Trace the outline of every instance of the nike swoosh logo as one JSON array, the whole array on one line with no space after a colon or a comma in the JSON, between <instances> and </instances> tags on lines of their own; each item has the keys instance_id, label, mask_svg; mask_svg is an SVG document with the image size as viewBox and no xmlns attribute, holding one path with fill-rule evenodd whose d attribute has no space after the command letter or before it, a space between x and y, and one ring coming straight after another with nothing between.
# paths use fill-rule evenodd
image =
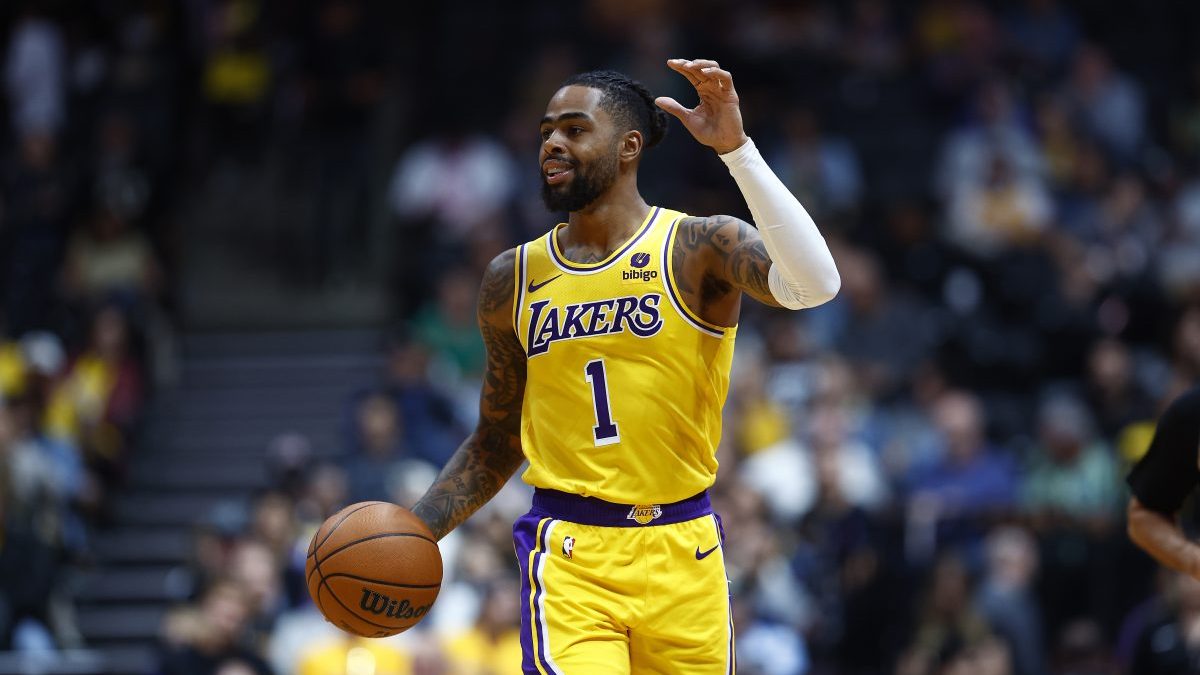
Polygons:
<instances>
[{"instance_id":1,"label":"nike swoosh logo","mask_svg":"<svg viewBox=\"0 0 1200 675\"><path fill-rule=\"evenodd\" d=\"M532 294L541 288L562 276L562 274L559 274L536 285L532 280L528 283L527 292Z\"/></svg>"},{"instance_id":2,"label":"nike swoosh logo","mask_svg":"<svg viewBox=\"0 0 1200 675\"><path fill-rule=\"evenodd\" d=\"M720 545L716 545L706 551L702 552L700 550L697 546L695 556L697 560L701 560L705 558L715 551Z\"/></svg>"}]
</instances>

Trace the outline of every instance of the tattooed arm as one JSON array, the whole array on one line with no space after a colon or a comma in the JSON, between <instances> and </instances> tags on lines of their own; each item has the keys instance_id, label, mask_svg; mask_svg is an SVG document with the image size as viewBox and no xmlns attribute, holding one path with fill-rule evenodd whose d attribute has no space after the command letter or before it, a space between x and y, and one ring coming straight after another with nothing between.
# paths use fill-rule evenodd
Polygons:
<instances>
[{"instance_id":1,"label":"tattooed arm","mask_svg":"<svg viewBox=\"0 0 1200 675\"><path fill-rule=\"evenodd\" d=\"M781 306L772 294L768 284L768 275L772 262L756 229L744 221L730 216L719 215L710 217L691 217L680 220L672 254L672 274L686 304L703 319L717 325L733 325L737 322L740 294L744 292L762 303L776 307Z\"/></svg>"},{"instance_id":2,"label":"tattooed arm","mask_svg":"<svg viewBox=\"0 0 1200 675\"><path fill-rule=\"evenodd\" d=\"M480 418L475 430L463 443L447 463L432 486L412 509L440 540L495 495L524 461L520 435L521 412L526 378L526 357L512 326L515 250L510 249L493 260L485 272L478 301L478 318L487 353L487 360L480 406Z\"/></svg>"}]
</instances>

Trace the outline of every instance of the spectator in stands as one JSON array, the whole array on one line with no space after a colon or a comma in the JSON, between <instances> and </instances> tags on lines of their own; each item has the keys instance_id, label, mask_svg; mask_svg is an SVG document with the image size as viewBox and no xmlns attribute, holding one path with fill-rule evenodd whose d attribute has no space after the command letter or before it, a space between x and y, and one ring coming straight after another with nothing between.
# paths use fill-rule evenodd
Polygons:
<instances>
[{"instance_id":1,"label":"spectator in stands","mask_svg":"<svg viewBox=\"0 0 1200 675\"><path fill-rule=\"evenodd\" d=\"M249 522L248 533L250 537L266 546L277 562L284 561L290 554L296 535L295 508L293 501L282 492L268 491L257 496L252 507Z\"/></svg>"},{"instance_id":2,"label":"spectator in stands","mask_svg":"<svg viewBox=\"0 0 1200 675\"><path fill-rule=\"evenodd\" d=\"M1164 234L1163 248L1158 253L1158 276L1170 297L1186 299L1200 296L1200 172L1192 172L1172 202L1167 206L1171 225Z\"/></svg>"},{"instance_id":3,"label":"spectator in stands","mask_svg":"<svg viewBox=\"0 0 1200 675\"><path fill-rule=\"evenodd\" d=\"M1013 675L1041 675L1046 673L1046 658L1039 605L1034 584L1038 563L1037 543L1028 531L1012 526L1001 526L989 532L985 544L985 572L975 596L975 603L997 636L1006 642L1013 666Z\"/></svg>"},{"instance_id":4,"label":"spectator in stands","mask_svg":"<svg viewBox=\"0 0 1200 675\"><path fill-rule=\"evenodd\" d=\"M10 119L17 137L24 138L34 133L52 136L58 132L66 119L67 56L65 42L60 26L43 13L36 2L17 3L18 17L8 43L8 50L4 64L5 93L11 106Z\"/></svg>"},{"instance_id":5,"label":"spectator in stands","mask_svg":"<svg viewBox=\"0 0 1200 675\"><path fill-rule=\"evenodd\" d=\"M31 397L10 398L0 405L0 416L5 417L6 434L14 478L13 493L21 501L40 504L38 520L41 530L54 544L72 556L86 554L88 543L82 513L94 516L100 505L77 446L44 435L38 423L37 410Z\"/></svg>"},{"instance_id":6,"label":"spectator in stands","mask_svg":"<svg viewBox=\"0 0 1200 675\"><path fill-rule=\"evenodd\" d=\"M383 393L377 392L362 400L358 409L358 430L356 436L360 443L343 462L349 480L349 498L351 502L391 499L393 484L399 479L403 461L411 459L403 442L403 421L395 401Z\"/></svg>"},{"instance_id":7,"label":"spectator in stands","mask_svg":"<svg viewBox=\"0 0 1200 675\"><path fill-rule=\"evenodd\" d=\"M272 675L271 669L257 653L255 647L246 644L248 623L252 610L245 589L237 582L227 579L218 579L207 588L196 605L175 610L165 621L160 671L164 675L207 675L232 661L239 661L249 666L256 675Z\"/></svg>"},{"instance_id":8,"label":"spectator in stands","mask_svg":"<svg viewBox=\"0 0 1200 675\"><path fill-rule=\"evenodd\" d=\"M1005 166L1014 184L1038 187L1044 173L1038 143L1022 118L1022 112L1010 87L1000 80L991 80L980 86L975 94L971 111L966 124L950 132L945 138L935 176L936 190L942 197L955 201L962 195L976 192L993 182L997 164Z\"/></svg>"},{"instance_id":9,"label":"spectator in stands","mask_svg":"<svg viewBox=\"0 0 1200 675\"><path fill-rule=\"evenodd\" d=\"M419 312L414 321L414 332L425 348L431 351L441 366L452 368L451 372L460 377L473 377L482 372L483 344L475 327L474 306L477 290L475 281L464 269L452 269L446 271L439 281L435 302Z\"/></svg>"},{"instance_id":10,"label":"spectator in stands","mask_svg":"<svg viewBox=\"0 0 1200 675\"><path fill-rule=\"evenodd\" d=\"M739 528L726 530L723 545L728 573L735 596L741 596L753 605L756 616L803 631L812 626L819 618L811 597L801 583L791 572L791 567L782 550L783 544L773 533L772 525L767 518L762 496L748 486L736 481L730 481L718 499L719 509L731 523L737 522Z\"/></svg>"},{"instance_id":11,"label":"spectator in stands","mask_svg":"<svg viewBox=\"0 0 1200 675\"><path fill-rule=\"evenodd\" d=\"M1080 163L1085 143L1080 137L1080 132L1072 122L1069 110L1061 96L1045 95L1038 100L1036 110L1036 127L1042 164L1045 168L1049 186L1056 194L1069 186L1074 179Z\"/></svg>"},{"instance_id":12,"label":"spectator in stands","mask_svg":"<svg viewBox=\"0 0 1200 675\"><path fill-rule=\"evenodd\" d=\"M74 359L52 396L46 412L47 431L52 437L70 442L81 448L88 463L109 481L115 480L122 467L127 443L140 418L144 392L144 383L141 366L133 354L128 322L124 314L116 306L105 306L96 313L93 320L88 348Z\"/></svg>"},{"instance_id":13,"label":"spectator in stands","mask_svg":"<svg viewBox=\"0 0 1200 675\"><path fill-rule=\"evenodd\" d=\"M1118 492L1119 484L1111 448L1094 435L1090 414L1079 399L1063 395L1048 398L1039 409L1039 445L1032 451L1030 465L1021 488L1023 506L1042 530L1080 527L1087 531L1103 531L1112 525L1119 505Z\"/></svg>"},{"instance_id":14,"label":"spectator in stands","mask_svg":"<svg viewBox=\"0 0 1200 675\"><path fill-rule=\"evenodd\" d=\"M1042 598L1046 619L1052 635L1062 628L1068 619L1084 615L1114 622L1115 589L1097 580L1112 577L1115 559L1111 551L1112 537L1120 535L1116 531L1120 492L1115 460L1110 446L1094 436L1090 415L1078 399L1065 395L1045 399L1039 410L1039 441L1030 454L1030 464L1021 487L1022 506L1044 544Z\"/></svg>"},{"instance_id":15,"label":"spectator in stands","mask_svg":"<svg viewBox=\"0 0 1200 675\"><path fill-rule=\"evenodd\" d=\"M516 579L504 577L487 585L483 592L482 606L474 626L468 630L447 636L443 641L445 654L454 672L461 675L517 675L521 674L520 598L513 591L520 586Z\"/></svg>"},{"instance_id":16,"label":"spectator in stands","mask_svg":"<svg viewBox=\"0 0 1200 675\"><path fill-rule=\"evenodd\" d=\"M63 280L68 296L83 308L97 307L107 303L113 303L132 314L144 312L148 304L160 299L163 286L163 272L149 241L143 234L133 229L126 215L114 209L114 205L99 205L88 221L88 227L73 234L68 242Z\"/></svg>"},{"instance_id":17,"label":"spectator in stands","mask_svg":"<svg viewBox=\"0 0 1200 675\"><path fill-rule=\"evenodd\" d=\"M264 42L263 27L264 20L262 3L257 0L220 0L205 7L208 30L202 32L202 92L208 128L208 146L205 151L215 153L214 160L233 160L245 164L256 160L262 147L262 131L273 73Z\"/></svg>"},{"instance_id":18,"label":"spectator in stands","mask_svg":"<svg viewBox=\"0 0 1200 675\"><path fill-rule=\"evenodd\" d=\"M858 158L853 147L844 139L823 134L817 113L809 107L793 106L783 116L783 139L776 157L771 158L771 165L777 168L780 178L801 201L815 218L825 222L830 218L845 217L858 209L862 190L862 177Z\"/></svg>"},{"instance_id":19,"label":"spectator in stands","mask_svg":"<svg viewBox=\"0 0 1200 675\"><path fill-rule=\"evenodd\" d=\"M1143 142L1145 105L1142 93L1133 81L1115 68L1109 56L1103 48L1095 44L1088 44L1080 47L1075 55L1071 76L1064 90L1076 120L1120 161L1131 161Z\"/></svg>"},{"instance_id":20,"label":"spectator in stands","mask_svg":"<svg viewBox=\"0 0 1200 675\"><path fill-rule=\"evenodd\" d=\"M412 144L398 160L390 181L388 201L399 225L404 248L397 251L398 302L402 311L409 315L434 293L433 281L446 277L447 269L461 260L465 241L484 236L483 231L497 222L497 217L510 202L516 185L513 161L502 144L489 136L473 133L466 122L467 112L473 103L447 105L438 114L445 132Z\"/></svg>"},{"instance_id":21,"label":"spectator in stands","mask_svg":"<svg viewBox=\"0 0 1200 675\"><path fill-rule=\"evenodd\" d=\"M935 323L929 310L921 298L893 288L892 284L885 278L878 259L868 251L860 249L844 249L839 257L838 264L842 279L842 289L835 302L844 313L827 338L829 347L844 356L868 397L873 400L890 400L910 382L916 370L925 360L937 338Z\"/></svg>"},{"instance_id":22,"label":"spectator in stands","mask_svg":"<svg viewBox=\"0 0 1200 675\"><path fill-rule=\"evenodd\" d=\"M735 646L739 672L754 675L802 675L810 670L811 662L802 636L789 626L762 618L749 602L739 596L733 596L733 614L734 628L737 639Z\"/></svg>"},{"instance_id":23,"label":"spectator in stands","mask_svg":"<svg viewBox=\"0 0 1200 675\"><path fill-rule=\"evenodd\" d=\"M491 215L504 207L511 196L514 187L512 161L502 145L488 137L465 135L465 129L448 129L447 135L414 144L399 159L392 177L390 189L390 202L396 216L406 223L422 223L422 229L431 229L442 242L468 239L480 223L487 222Z\"/></svg>"},{"instance_id":24,"label":"spectator in stands","mask_svg":"<svg viewBox=\"0 0 1200 675\"><path fill-rule=\"evenodd\" d=\"M981 649L992 640L993 636L984 618L972 602L970 583L967 568L961 559L953 555L945 555L938 560L930 575L928 585L920 601L916 624L912 628L912 637L897 668L898 675L921 675L927 673L944 673L945 662L960 658L962 650ZM969 670L965 672L984 672Z\"/></svg>"},{"instance_id":25,"label":"spectator in stands","mask_svg":"<svg viewBox=\"0 0 1200 675\"><path fill-rule=\"evenodd\" d=\"M1090 409L1096 414L1097 427L1101 437L1114 440L1119 433L1129 425L1152 417L1152 402L1139 381L1128 345L1115 338L1103 338L1094 344L1088 357L1087 398Z\"/></svg>"},{"instance_id":26,"label":"spectator in stands","mask_svg":"<svg viewBox=\"0 0 1200 675\"><path fill-rule=\"evenodd\" d=\"M279 616L287 607L282 575L283 563L266 543L251 537L243 537L235 545L230 554L227 567L230 577L240 585L246 595L249 609L247 628L253 636L252 643L257 646L264 643Z\"/></svg>"},{"instance_id":27,"label":"spectator in stands","mask_svg":"<svg viewBox=\"0 0 1200 675\"><path fill-rule=\"evenodd\" d=\"M890 3L882 0L859 0L852 4L852 16L843 39L844 50L842 56L852 69L868 75L886 76L896 72L903 66L906 55Z\"/></svg>"},{"instance_id":28,"label":"spectator in stands","mask_svg":"<svg viewBox=\"0 0 1200 675\"><path fill-rule=\"evenodd\" d=\"M333 463L318 463L311 467L306 476L306 482L302 496L297 500L295 509L298 537L305 547L325 519L350 503L349 494L349 481L345 470ZM304 560L293 557L291 564L303 575Z\"/></svg>"},{"instance_id":29,"label":"spectator in stands","mask_svg":"<svg viewBox=\"0 0 1200 675\"><path fill-rule=\"evenodd\" d=\"M793 573L806 589L816 606L814 621L805 634L812 652L832 655L851 672L878 670L886 662L890 628L885 618L871 608L889 597L886 581L889 573L881 567L882 548L877 527L880 503L864 503L864 479L878 469L864 469L845 459L838 461L833 453L821 452L807 469L815 475L817 501L798 525L801 538L791 557ZM828 425L835 420L815 421L818 426ZM884 497L881 489L876 498ZM857 471L858 477L849 477Z\"/></svg>"},{"instance_id":30,"label":"spectator in stands","mask_svg":"<svg viewBox=\"0 0 1200 675\"><path fill-rule=\"evenodd\" d=\"M0 405L0 650L29 647L16 639L18 628L45 637L51 628L51 597L54 584L58 581L62 530L62 476L57 475L51 459L25 440L26 432L11 402Z\"/></svg>"},{"instance_id":31,"label":"spectator in stands","mask_svg":"<svg viewBox=\"0 0 1200 675\"><path fill-rule=\"evenodd\" d=\"M387 346L387 364L381 382L374 383L354 393L347 402L348 445L356 446L361 444L357 419L359 407L364 399L380 391L392 397L404 422L402 431L405 445L414 456L441 467L466 435L465 427L457 420L454 404L445 391L434 384L431 377L430 348L423 342L415 338L411 329L404 327L389 335Z\"/></svg>"},{"instance_id":32,"label":"spectator in stands","mask_svg":"<svg viewBox=\"0 0 1200 675\"><path fill-rule=\"evenodd\" d=\"M1018 483L1015 463L1004 453L986 441L984 409L978 398L964 391L949 391L939 396L932 407L933 423L938 432L939 457L930 464L914 466L908 477L909 505L919 504L931 510L934 522L942 525L940 539L976 545L982 535L981 525L989 519L1011 513L1016 505Z\"/></svg>"},{"instance_id":33,"label":"spectator in stands","mask_svg":"<svg viewBox=\"0 0 1200 675\"><path fill-rule=\"evenodd\" d=\"M948 210L947 238L972 255L986 259L992 258L1010 248L1027 246L1033 243L1048 226L1053 213L1053 205L1039 180L1019 175L1009 159L999 154L989 154L984 161L986 166L983 178L979 183L960 182L951 198Z\"/></svg>"}]
</instances>

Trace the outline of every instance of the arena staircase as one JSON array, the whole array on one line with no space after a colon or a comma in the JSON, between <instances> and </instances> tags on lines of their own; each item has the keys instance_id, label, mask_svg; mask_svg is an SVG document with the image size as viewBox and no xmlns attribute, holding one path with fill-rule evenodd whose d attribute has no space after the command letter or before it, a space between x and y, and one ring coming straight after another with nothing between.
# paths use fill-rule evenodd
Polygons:
<instances>
[{"instance_id":1,"label":"arena staircase","mask_svg":"<svg viewBox=\"0 0 1200 675\"><path fill-rule=\"evenodd\" d=\"M151 673L155 666L156 642L164 615L171 606L182 602L189 586L187 570L196 525L223 504L247 504L255 492L267 486L269 480L265 449L273 438L288 431L307 435L317 457L333 455L339 448L338 434L345 397L355 388L378 379L383 369L377 334L363 331L338 332L196 335L183 338L180 382L174 390L157 393L149 415L146 433L132 462L126 487L114 498L113 525L94 535L95 564L74 573L77 624L87 651L77 653L78 669L64 663L52 670L69 672Z\"/></svg>"}]
</instances>

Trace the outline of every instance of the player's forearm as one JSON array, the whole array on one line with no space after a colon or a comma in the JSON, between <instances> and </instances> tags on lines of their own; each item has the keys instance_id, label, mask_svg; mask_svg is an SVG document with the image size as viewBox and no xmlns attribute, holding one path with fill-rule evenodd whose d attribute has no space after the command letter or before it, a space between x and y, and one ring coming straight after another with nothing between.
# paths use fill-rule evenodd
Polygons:
<instances>
[{"instance_id":1,"label":"player's forearm","mask_svg":"<svg viewBox=\"0 0 1200 675\"><path fill-rule=\"evenodd\" d=\"M767 164L751 140L747 140L740 148L719 157L725 162L744 197L772 262L769 281L772 294L783 306L793 309L817 306L833 298L840 288L840 276L828 247L812 218Z\"/></svg>"},{"instance_id":2,"label":"player's forearm","mask_svg":"<svg viewBox=\"0 0 1200 675\"><path fill-rule=\"evenodd\" d=\"M422 519L439 540L465 520L496 494L520 466L524 459L519 442L509 431L492 427L482 426L469 436L450 459L428 491L413 507L412 512Z\"/></svg>"},{"instance_id":3,"label":"player's forearm","mask_svg":"<svg viewBox=\"0 0 1200 675\"><path fill-rule=\"evenodd\" d=\"M1128 533L1132 541L1162 564L1174 570L1200 578L1200 547L1185 536L1175 519L1149 509L1133 498L1130 502L1128 510Z\"/></svg>"}]
</instances>

